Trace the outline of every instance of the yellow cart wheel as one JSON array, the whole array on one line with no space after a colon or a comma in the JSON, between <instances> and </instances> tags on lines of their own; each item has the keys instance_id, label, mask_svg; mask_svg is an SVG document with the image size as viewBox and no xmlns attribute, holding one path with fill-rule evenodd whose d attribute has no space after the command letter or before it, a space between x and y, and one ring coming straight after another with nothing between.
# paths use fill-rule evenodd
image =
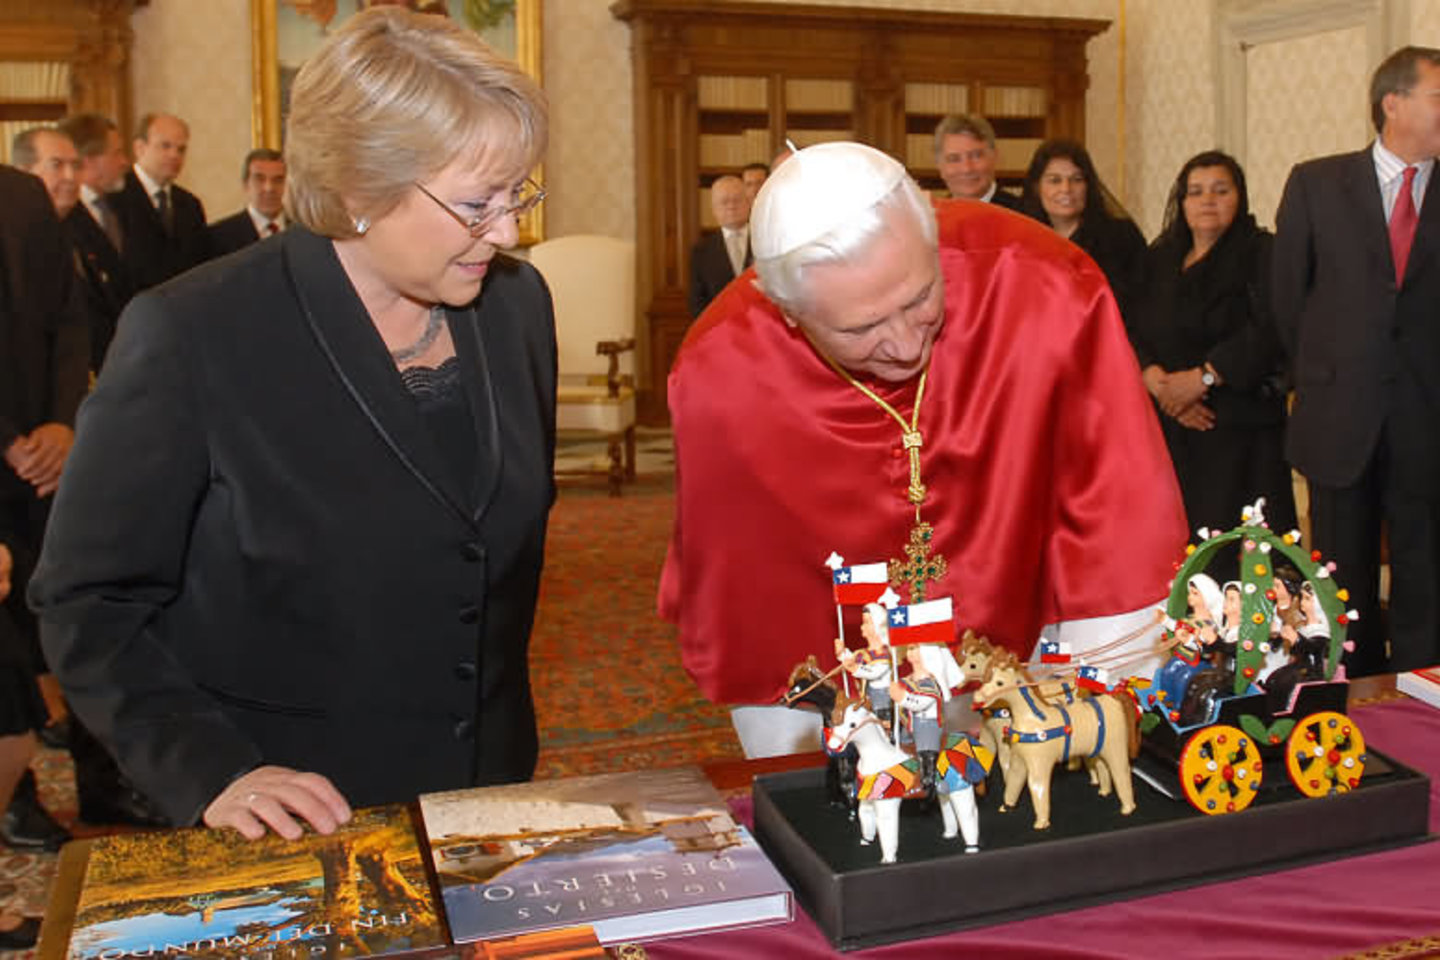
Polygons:
<instances>
[{"instance_id":1,"label":"yellow cart wheel","mask_svg":"<svg viewBox=\"0 0 1440 960\"><path fill-rule=\"evenodd\" d=\"M1182 787L1187 798L1196 809L1205 814L1216 815L1242 811L1253 801L1262 779L1262 761L1256 745L1248 735L1236 727L1225 725L1213 725L1197 732L1188 740L1180 755L1179 772Z\"/></svg>"},{"instance_id":2,"label":"yellow cart wheel","mask_svg":"<svg viewBox=\"0 0 1440 960\"><path fill-rule=\"evenodd\" d=\"M1286 743L1286 763L1290 778L1299 791L1308 796L1317 797L1346 792L1355 788L1362 777L1366 758L1364 741L1357 724L1345 715L1332 711L1322 711L1298 721Z\"/></svg>"}]
</instances>

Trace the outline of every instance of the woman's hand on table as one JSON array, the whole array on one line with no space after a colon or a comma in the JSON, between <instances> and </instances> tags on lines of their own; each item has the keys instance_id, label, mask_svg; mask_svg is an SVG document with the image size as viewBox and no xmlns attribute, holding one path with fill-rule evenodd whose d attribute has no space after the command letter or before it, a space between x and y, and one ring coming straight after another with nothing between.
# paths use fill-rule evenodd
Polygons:
<instances>
[{"instance_id":1,"label":"woman's hand on table","mask_svg":"<svg viewBox=\"0 0 1440 960\"><path fill-rule=\"evenodd\" d=\"M276 766L262 766L234 780L204 810L203 822L211 828L232 827L248 839L255 840L264 836L268 828L289 840L301 837L302 829L296 818L308 822L320 834L329 834L352 817L350 806L334 785L323 775Z\"/></svg>"}]
</instances>

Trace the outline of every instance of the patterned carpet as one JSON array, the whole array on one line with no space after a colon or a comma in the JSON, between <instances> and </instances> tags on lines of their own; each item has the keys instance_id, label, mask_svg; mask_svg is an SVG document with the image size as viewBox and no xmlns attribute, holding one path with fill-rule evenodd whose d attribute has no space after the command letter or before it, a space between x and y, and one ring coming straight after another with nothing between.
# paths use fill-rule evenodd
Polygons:
<instances>
[{"instance_id":1,"label":"patterned carpet","mask_svg":"<svg viewBox=\"0 0 1440 960\"><path fill-rule=\"evenodd\" d=\"M541 752L536 776L545 778L738 758L742 756L726 711L704 701L680 665L674 628L655 615L655 592L672 521L673 487L669 433L650 431L639 437L639 478L617 498L609 498L603 477L565 480L552 515L547 557L531 651L532 677L540 726ZM0 912L42 916L55 870L55 856L14 853L0 846L0 884L16 884L17 893L0 901ZM63 752L43 750L36 764L44 803L63 823L73 823L77 808L69 757ZM594 456L598 448L566 443L559 455L579 461ZM0 952L0 958L29 958L30 952Z\"/></svg>"}]
</instances>

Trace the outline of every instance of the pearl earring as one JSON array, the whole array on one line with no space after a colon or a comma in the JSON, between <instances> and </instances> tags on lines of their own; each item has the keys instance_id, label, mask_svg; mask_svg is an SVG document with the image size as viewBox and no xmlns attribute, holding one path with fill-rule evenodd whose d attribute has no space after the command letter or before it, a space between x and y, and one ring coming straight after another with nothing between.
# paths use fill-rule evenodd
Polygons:
<instances>
[{"instance_id":1,"label":"pearl earring","mask_svg":"<svg viewBox=\"0 0 1440 960\"><path fill-rule=\"evenodd\" d=\"M357 234L362 236L365 235L368 230L370 225L367 218L362 217L354 220L354 228Z\"/></svg>"}]
</instances>

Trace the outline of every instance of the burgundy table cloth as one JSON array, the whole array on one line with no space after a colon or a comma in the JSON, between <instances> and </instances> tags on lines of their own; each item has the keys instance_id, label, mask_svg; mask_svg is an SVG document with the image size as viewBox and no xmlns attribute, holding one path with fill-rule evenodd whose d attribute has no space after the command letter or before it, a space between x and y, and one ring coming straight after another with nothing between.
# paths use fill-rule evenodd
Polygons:
<instances>
[{"instance_id":1,"label":"burgundy table cloth","mask_svg":"<svg viewBox=\"0 0 1440 960\"><path fill-rule=\"evenodd\" d=\"M987 927L847 953L861 959L968 957L974 960L1145 957L1203 957L1207 960L1239 960L1334 957L1414 938L1440 935L1440 843L1422 843L1415 846ZM1398 699L1351 709L1367 744L1430 776L1430 833L1440 833L1440 711L1414 700ZM789 960L838 955L797 903L795 923L674 939L645 945L653 960L734 960L737 956ZM748 819L751 810L747 800L739 812Z\"/></svg>"}]
</instances>

